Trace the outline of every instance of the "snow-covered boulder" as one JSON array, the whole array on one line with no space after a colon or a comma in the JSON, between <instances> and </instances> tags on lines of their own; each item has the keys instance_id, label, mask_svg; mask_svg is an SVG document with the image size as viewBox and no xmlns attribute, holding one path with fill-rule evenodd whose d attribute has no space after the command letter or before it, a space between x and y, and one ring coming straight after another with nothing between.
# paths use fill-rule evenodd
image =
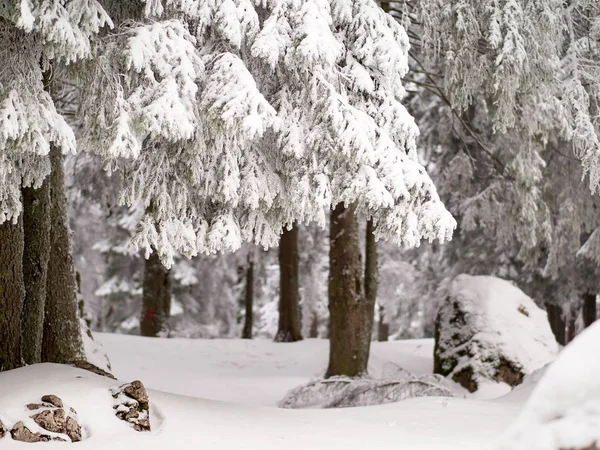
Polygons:
<instances>
[{"instance_id":1,"label":"snow-covered boulder","mask_svg":"<svg viewBox=\"0 0 600 450\"><path fill-rule=\"evenodd\" d=\"M595 450L600 448L600 383L598 379L600 372L600 322L596 322L578 336L563 350L558 359L547 368L516 421L509 429L498 450L558 450L562 449L583 450Z\"/></svg>"},{"instance_id":2,"label":"snow-covered boulder","mask_svg":"<svg viewBox=\"0 0 600 450\"><path fill-rule=\"evenodd\" d=\"M451 378L471 392L475 392L482 384L503 383L512 386L520 384L524 376L542 367L553 360L558 352L558 345L549 325L546 312L538 307L533 300L512 284L499 278L487 276L471 276L463 274L456 277L451 284L447 298L441 304L437 314L435 328L434 372Z\"/></svg>"}]
</instances>

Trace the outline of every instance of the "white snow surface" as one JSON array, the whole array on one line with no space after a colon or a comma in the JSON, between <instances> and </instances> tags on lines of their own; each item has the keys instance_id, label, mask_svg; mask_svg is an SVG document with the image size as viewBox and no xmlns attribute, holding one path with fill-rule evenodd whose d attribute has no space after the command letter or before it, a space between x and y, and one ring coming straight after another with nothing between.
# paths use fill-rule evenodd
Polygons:
<instances>
[{"instance_id":1,"label":"white snow surface","mask_svg":"<svg viewBox=\"0 0 600 450\"><path fill-rule=\"evenodd\" d=\"M575 338L561 353L558 359L544 370L543 375L515 423L510 428L499 450L555 450L561 448L577 449L588 448L593 442L600 443L600 383L597 378L600 373L600 321L598 321ZM516 389L512 394L519 395Z\"/></svg>"},{"instance_id":2,"label":"white snow surface","mask_svg":"<svg viewBox=\"0 0 600 450\"><path fill-rule=\"evenodd\" d=\"M114 373L121 381L110 380L72 367L49 364L34 365L0 374L0 419L8 426L28 416L24 406L46 394L55 394L77 410L87 438L76 445L82 450L143 448L149 450L209 448L213 450L238 449L365 449L385 449L389 448L463 450L488 448L497 442L520 408L521 401L482 401L469 398L417 398L380 406L326 410L285 410L274 407L287 391L323 374L327 362L328 341L311 339L291 344L275 343L270 341L155 339L119 335L95 334L111 358ZM417 374L431 373L433 340L413 340L373 344L370 372L374 376L380 376L391 363ZM113 399L107 389L135 379L141 379L149 389L153 432L138 433L114 416ZM23 448L22 444L5 437L0 442L1 449ZM66 447L71 443L40 443L40 447Z\"/></svg>"},{"instance_id":3,"label":"white snow surface","mask_svg":"<svg viewBox=\"0 0 600 450\"><path fill-rule=\"evenodd\" d=\"M450 298L458 302L462 311L468 314L469 331L473 336L470 341L471 351L477 353L469 357L459 357L459 363L452 373L457 373L466 365L471 365L478 376L478 384L493 384L487 380L484 373L489 365L486 361L494 360L500 355L521 366L524 374L530 374L554 360L559 351L559 347L549 325L546 311L539 308L531 298L509 282L492 276L473 276L462 274L455 278L450 287ZM500 393L509 391L509 387L501 383L495 389L491 386L485 386L486 391ZM459 330L447 329L451 333L468 331L464 329ZM453 337L449 336L445 341L452 341Z\"/></svg>"}]
</instances>

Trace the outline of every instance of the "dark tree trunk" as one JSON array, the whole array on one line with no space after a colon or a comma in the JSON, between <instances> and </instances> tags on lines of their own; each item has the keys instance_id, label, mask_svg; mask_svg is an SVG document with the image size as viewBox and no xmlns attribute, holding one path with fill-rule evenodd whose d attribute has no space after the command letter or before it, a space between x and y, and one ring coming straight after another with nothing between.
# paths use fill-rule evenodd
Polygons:
<instances>
[{"instance_id":1,"label":"dark tree trunk","mask_svg":"<svg viewBox=\"0 0 600 450\"><path fill-rule=\"evenodd\" d=\"M301 330L299 302L298 259L298 229L295 224L291 230L284 229L280 242L279 249L280 283L279 314L278 330L274 340L277 342L294 342L302 339Z\"/></svg>"},{"instance_id":2,"label":"dark tree trunk","mask_svg":"<svg viewBox=\"0 0 600 450\"><path fill-rule=\"evenodd\" d=\"M318 338L318 315L314 312L312 312L311 322L310 326L309 335L310 338Z\"/></svg>"},{"instance_id":3,"label":"dark tree trunk","mask_svg":"<svg viewBox=\"0 0 600 450\"><path fill-rule=\"evenodd\" d=\"M140 332L142 336L151 337L158 337L161 332L167 330L167 322L170 315L171 301L171 282L170 271L164 267L156 251L154 249L149 258L145 260L143 284L143 297L142 314L140 324Z\"/></svg>"},{"instance_id":4,"label":"dark tree trunk","mask_svg":"<svg viewBox=\"0 0 600 450\"><path fill-rule=\"evenodd\" d=\"M562 309L561 305L550 303L546 303L546 311L547 309L549 323L558 343L562 345L566 345L566 323L564 315Z\"/></svg>"},{"instance_id":5,"label":"dark tree trunk","mask_svg":"<svg viewBox=\"0 0 600 450\"><path fill-rule=\"evenodd\" d=\"M373 308L366 299L363 283L363 270L359 245L357 222L353 207L346 208L343 204L338 204L331 214L330 227L330 267L328 292L330 317L329 336L330 343L329 364L325 377L340 376L356 377L366 375L369 356L373 317Z\"/></svg>"},{"instance_id":6,"label":"dark tree trunk","mask_svg":"<svg viewBox=\"0 0 600 450\"><path fill-rule=\"evenodd\" d=\"M389 324L385 320L384 307L380 306L379 314L378 327L378 342L384 342L388 341L389 337Z\"/></svg>"},{"instance_id":7,"label":"dark tree trunk","mask_svg":"<svg viewBox=\"0 0 600 450\"><path fill-rule=\"evenodd\" d=\"M371 330L373 329L373 325L378 288L378 260L377 243L374 234L374 225L372 220L368 220L366 228L365 251L365 276L364 280L365 286L365 296L369 311L369 317L370 321L369 328Z\"/></svg>"},{"instance_id":8,"label":"dark tree trunk","mask_svg":"<svg viewBox=\"0 0 600 450\"><path fill-rule=\"evenodd\" d=\"M248 257L248 265L246 271L246 281L244 302L245 306L245 311L244 324L242 334L243 339L253 339L253 302L254 280L254 262L252 252Z\"/></svg>"},{"instance_id":9,"label":"dark tree trunk","mask_svg":"<svg viewBox=\"0 0 600 450\"><path fill-rule=\"evenodd\" d=\"M14 224L9 221L0 224L0 371L13 369L22 365L21 350L21 321L22 305L25 293L22 275L23 239L22 219L20 218L18 223Z\"/></svg>"},{"instance_id":10,"label":"dark tree trunk","mask_svg":"<svg viewBox=\"0 0 600 450\"><path fill-rule=\"evenodd\" d=\"M41 362L47 284L47 272L50 255L50 233L51 229L50 216L50 198L49 181L48 177L38 190L32 187L22 188L23 198L23 217L24 239L23 266L23 277L25 288L25 297L22 314L22 352L24 361L27 365Z\"/></svg>"},{"instance_id":11,"label":"dark tree trunk","mask_svg":"<svg viewBox=\"0 0 600 450\"><path fill-rule=\"evenodd\" d=\"M587 292L582 295L583 310L582 311L583 320L584 328L589 326L596 321L597 317L596 294L594 293Z\"/></svg>"},{"instance_id":12,"label":"dark tree trunk","mask_svg":"<svg viewBox=\"0 0 600 450\"><path fill-rule=\"evenodd\" d=\"M580 312L581 306L579 302L572 302L569 308L569 313L566 330L566 342L567 344L572 341L575 337L576 333L576 322Z\"/></svg>"},{"instance_id":13,"label":"dark tree trunk","mask_svg":"<svg viewBox=\"0 0 600 450\"><path fill-rule=\"evenodd\" d=\"M49 184L50 194L50 220L51 226L50 241L51 247L47 275L43 341L42 346L42 362L66 363L85 358L78 314L76 278L72 256L70 232L68 221L68 207L65 189L63 157L59 148L52 146L50 155L52 169Z\"/></svg>"}]
</instances>

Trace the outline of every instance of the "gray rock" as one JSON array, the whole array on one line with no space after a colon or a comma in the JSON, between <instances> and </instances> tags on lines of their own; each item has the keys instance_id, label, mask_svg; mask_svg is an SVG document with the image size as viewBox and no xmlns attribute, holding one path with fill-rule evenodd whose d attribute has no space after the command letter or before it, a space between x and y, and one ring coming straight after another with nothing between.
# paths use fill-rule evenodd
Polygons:
<instances>
[{"instance_id":1,"label":"gray rock","mask_svg":"<svg viewBox=\"0 0 600 450\"><path fill-rule=\"evenodd\" d=\"M58 397L54 395L46 395L41 398L42 402L49 403L54 406L59 408L63 408L63 404L62 400Z\"/></svg>"},{"instance_id":2,"label":"gray rock","mask_svg":"<svg viewBox=\"0 0 600 450\"><path fill-rule=\"evenodd\" d=\"M46 409L30 417L42 428L53 433L67 435L72 442L78 442L82 440L82 430L78 420L74 409L70 408L71 415L67 415L62 401L59 397L52 395L47 395L42 398L43 404L37 404L33 403L26 406L30 410ZM28 434L23 430L19 430L19 433L27 438L35 439L35 433ZM59 440L66 441L66 439L60 438L55 438L52 440ZM41 440L44 435L40 435Z\"/></svg>"},{"instance_id":3,"label":"gray rock","mask_svg":"<svg viewBox=\"0 0 600 450\"><path fill-rule=\"evenodd\" d=\"M143 384L138 380L132 382L111 390L112 396L117 400L114 407L116 416L122 420L129 422L136 431L150 431L151 429L149 418L150 408L148 394Z\"/></svg>"},{"instance_id":4,"label":"gray rock","mask_svg":"<svg viewBox=\"0 0 600 450\"><path fill-rule=\"evenodd\" d=\"M0 422L0 439L4 437L7 431L2 422L1 420Z\"/></svg>"},{"instance_id":5,"label":"gray rock","mask_svg":"<svg viewBox=\"0 0 600 450\"><path fill-rule=\"evenodd\" d=\"M25 442L29 443L42 442L47 442L51 440L51 436L38 433L33 433L25 426L23 422L19 421L13 427L10 433L13 439L17 441Z\"/></svg>"}]
</instances>

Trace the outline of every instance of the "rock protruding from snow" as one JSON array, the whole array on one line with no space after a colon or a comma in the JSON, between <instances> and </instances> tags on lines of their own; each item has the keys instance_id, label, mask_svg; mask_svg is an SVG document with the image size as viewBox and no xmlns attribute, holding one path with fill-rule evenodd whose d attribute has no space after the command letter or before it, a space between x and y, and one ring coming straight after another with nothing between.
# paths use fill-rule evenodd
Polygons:
<instances>
[{"instance_id":1,"label":"rock protruding from snow","mask_svg":"<svg viewBox=\"0 0 600 450\"><path fill-rule=\"evenodd\" d=\"M57 441L66 441L62 437L56 436L53 437L47 434L37 432L33 432L28 428L24 424L22 421L18 421L13 427L11 431L11 436L13 440L29 443L44 442L48 442L52 440Z\"/></svg>"},{"instance_id":2,"label":"rock protruding from snow","mask_svg":"<svg viewBox=\"0 0 600 450\"><path fill-rule=\"evenodd\" d=\"M279 404L280 408L338 408L376 405L396 402L410 398L430 396L455 397L454 392L446 379L439 375L427 375L418 377L407 372L407 375L400 378L390 379L357 379L342 377L334 377L327 379L312 381L289 392Z\"/></svg>"},{"instance_id":3,"label":"rock protruding from snow","mask_svg":"<svg viewBox=\"0 0 600 450\"><path fill-rule=\"evenodd\" d=\"M127 384L111 389L112 396L117 400L114 407L116 416L123 420L129 422L136 431L151 431L149 416L149 398L146 390L141 381L137 380Z\"/></svg>"},{"instance_id":4,"label":"rock protruding from snow","mask_svg":"<svg viewBox=\"0 0 600 450\"><path fill-rule=\"evenodd\" d=\"M597 377L600 372L600 320L585 330L570 343L561 353L558 359L547 368L516 421L508 430L499 450L556 450L560 449L579 450L597 450L600 445L600 384Z\"/></svg>"},{"instance_id":5,"label":"rock protruding from snow","mask_svg":"<svg viewBox=\"0 0 600 450\"><path fill-rule=\"evenodd\" d=\"M32 403L27 405L26 408L35 413L30 416L38 426L44 430L60 435L66 435L71 442L78 442L82 440L82 429L74 409L70 408L68 412L64 409L64 403L57 395L44 395L41 399L42 403ZM40 441L46 440L44 434L34 433L23 426L15 432L24 439L38 439ZM52 440L59 440L66 441L65 437L55 436ZM39 442L37 441L24 441L27 442Z\"/></svg>"},{"instance_id":6,"label":"rock protruding from snow","mask_svg":"<svg viewBox=\"0 0 600 450\"><path fill-rule=\"evenodd\" d=\"M0 419L0 439L1 439L5 436L7 431L4 425Z\"/></svg>"},{"instance_id":7,"label":"rock protruding from snow","mask_svg":"<svg viewBox=\"0 0 600 450\"><path fill-rule=\"evenodd\" d=\"M441 304L437 314L435 329L434 372L450 378L472 392L476 391L482 383L505 383L511 386L520 384L524 376L542 367L555 358L558 352L558 345L550 328L546 312L538 307L527 295L507 281L489 276L471 276L462 274L456 277L450 287L448 296Z\"/></svg>"}]
</instances>

